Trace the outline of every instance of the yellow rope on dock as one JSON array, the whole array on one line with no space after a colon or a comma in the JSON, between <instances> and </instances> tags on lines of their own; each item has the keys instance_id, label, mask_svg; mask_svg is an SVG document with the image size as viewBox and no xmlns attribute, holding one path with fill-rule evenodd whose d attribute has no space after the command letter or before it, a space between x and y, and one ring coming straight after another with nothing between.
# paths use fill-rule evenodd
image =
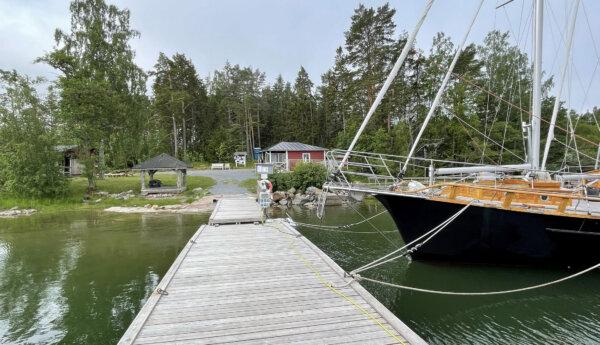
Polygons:
<instances>
[{"instance_id":1,"label":"yellow rope on dock","mask_svg":"<svg viewBox=\"0 0 600 345\"><path fill-rule=\"evenodd\" d=\"M331 283L324 279L318 270L313 266L311 262L306 259L297 249L294 243L294 239L292 237L288 237L289 243L290 243L289 247L294 253L303 263L303 264L313 272L321 284L336 294L344 299L355 307L359 311L366 316L382 329L391 337L396 341L401 344L407 344L405 340L384 324L380 321L371 313L360 305L350 297L340 290L335 288Z\"/></svg>"}]
</instances>

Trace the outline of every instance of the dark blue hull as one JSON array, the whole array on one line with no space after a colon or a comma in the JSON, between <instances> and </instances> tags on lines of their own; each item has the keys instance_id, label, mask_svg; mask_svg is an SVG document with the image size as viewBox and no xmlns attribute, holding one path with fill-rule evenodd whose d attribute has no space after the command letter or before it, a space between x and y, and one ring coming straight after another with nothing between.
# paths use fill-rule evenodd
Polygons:
<instances>
[{"instance_id":1,"label":"dark blue hull","mask_svg":"<svg viewBox=\"0 0 600 345\"><path fill-rule=\"evenodd\" d=\"M547 264L568 265L600 262L600 221L581 218L549 215L503 210L495 208L472 205L462 214L431 240L411 256L416 259L429 259L466 262L528 265ZM417 238L459 211L464 205L397 195L376 195L377 199L387 208L394 220L405 242L409 242Z\"/></svg>"}]
</instances>

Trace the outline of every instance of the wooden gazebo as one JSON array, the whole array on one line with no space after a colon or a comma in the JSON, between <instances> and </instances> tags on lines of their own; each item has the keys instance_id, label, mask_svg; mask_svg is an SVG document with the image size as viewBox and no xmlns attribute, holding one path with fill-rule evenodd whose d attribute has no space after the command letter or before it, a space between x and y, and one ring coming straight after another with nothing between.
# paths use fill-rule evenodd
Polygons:
<instances>
[{"instance_id":1,"label":"wooden gazebo","mask_svg":"<svg viewBox=\"0 0 600 345\"><path fill-rule=\"evenodd\" d=\"M141 195L154 194L170 194L183 192L186 188L186 177L187 169L191 167L190 165L167 154L163 153L159 155L141 163L133 167L134 170L140 170L141 188ZM157 186L153 183L154 179L154 174L159 171L175 171L177 175L177 181L176 186ZM148 173L150 180L148 185L146 185L145 178L146 173Z\"/></svg>"}]
</instances>

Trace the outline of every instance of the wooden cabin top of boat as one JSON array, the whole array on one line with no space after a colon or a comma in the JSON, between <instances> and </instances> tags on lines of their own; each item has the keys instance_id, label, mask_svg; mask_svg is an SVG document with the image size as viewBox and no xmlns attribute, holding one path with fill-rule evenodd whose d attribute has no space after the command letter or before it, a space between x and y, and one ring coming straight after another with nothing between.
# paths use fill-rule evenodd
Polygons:
<instances>
[{"instance_id":1,"label":"wooden cabin top of boat","mask_svg":"<svg viewBox=\"0 0 600 345\"><path fill-rule=\"evenodd\" d=\"M439 201L462 204L467 204L475 201L478 206L497 208L520 212L536 213L592 219L600 219L600 197L587 195L584 188L569 189L560 187L560 182L554 181L531 181L511 179L497 181L480 181L476 183L463 182L459 183L441 183L410 191L397 188L392 191L402 194L418 195Z\"/></svg>"}]
</instances>

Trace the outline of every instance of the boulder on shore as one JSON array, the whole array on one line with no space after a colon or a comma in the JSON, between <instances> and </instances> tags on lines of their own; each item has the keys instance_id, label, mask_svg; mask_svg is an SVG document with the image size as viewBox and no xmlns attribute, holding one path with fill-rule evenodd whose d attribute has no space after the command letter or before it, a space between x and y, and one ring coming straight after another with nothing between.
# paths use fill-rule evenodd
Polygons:
<instances>
[{"instance_id":1,"label":"boulder on shore","mask_svg":"<svg viewBox=\"0 0 600 345\"><path fill-rule=\"evenodd\" d=\"M308 187L305 192L308 195L317 195L321 193L321 190L319 188L311 186L312 187Z\"/></svg>"},{"instance_id":2,"label":"boulder on shore","mask_svg":"<svg viewBox=\"0 0 600 345\"><path fill-rule=\"evenodd\" d=\"M272 194L272 200L275 202L279 202L281 200L286 199L287 196L286 196L285 192L277 191Z\"/></svg>"},{"instance_id":3,"label":"boulder on shore","mask_svg":"<svg viewBox=\"0 0 600 345\"><path fill-rule=\"evenodd\" d=\"M304 198L302 194L296 194L292 200L292 205L302 205Z\"/></svg>"}]
</instances>

